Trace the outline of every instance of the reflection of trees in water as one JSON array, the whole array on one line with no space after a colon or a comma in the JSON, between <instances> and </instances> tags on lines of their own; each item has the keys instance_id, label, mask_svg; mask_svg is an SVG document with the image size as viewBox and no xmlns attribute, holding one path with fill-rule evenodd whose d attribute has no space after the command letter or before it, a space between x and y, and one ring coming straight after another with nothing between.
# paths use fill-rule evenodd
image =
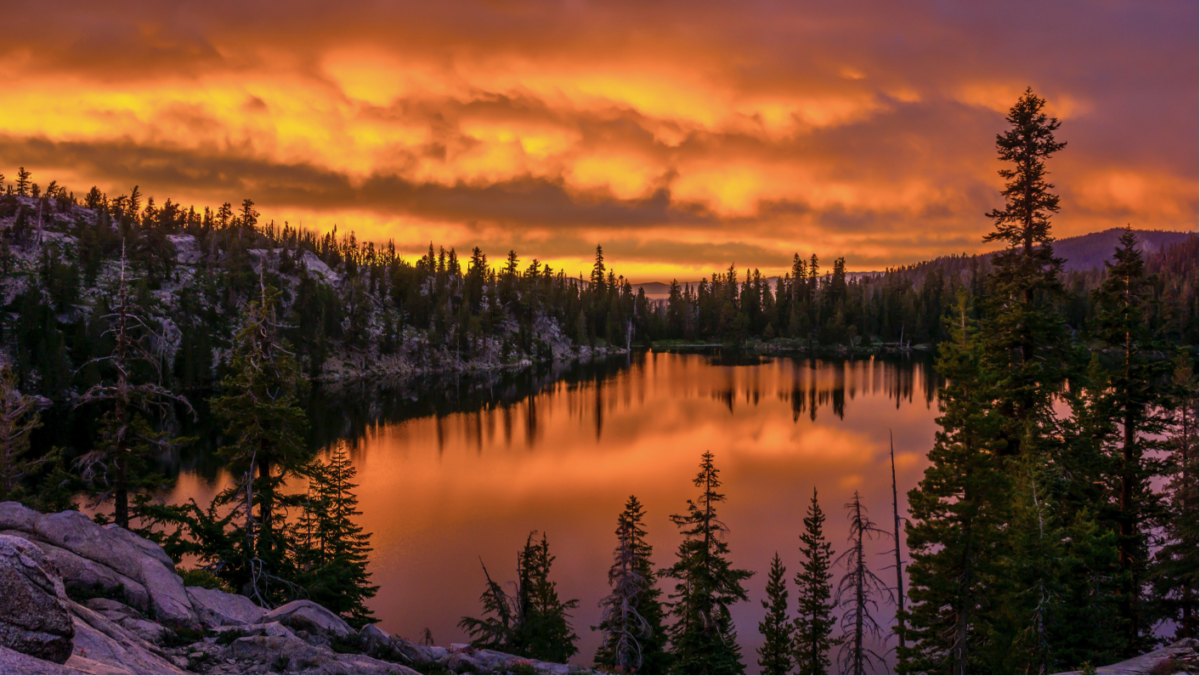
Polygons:
<instances>
[{"instance_id":1,"label":"reflection of trees in water","mask_svg":"<svg viewBox=\"0 0 1200 676\"><path fill-rule=\"evenodd\" d=\"M919 391L927 408L933 406L941 379L932 369L930 360L921 358L903 358L888 360L876 359L848 360L835 363L812 359L788 361L793 364L791 385L778 388L776 399L790 403L795 423L805 414L814 422L820 409L828 407L837 418L843 419L848 398L851 402L859 393L871 396L885 396L894 401L897 409L904 403L913 404L915 394ZM743 387L733 384L710 393L713 399L719 401L733 414L736 402L742 401L754 406L765 393L756 384Z\"/></svg>"},{"instance_id":2,"label":"reflection of trees in water","mask_svg":"<svg viewBox=\"0 0 1200 676\"><path fill-rule=\"evenodd\" d=\"M353 457L359 452L366 437L385 425L431 416L439 453L450 443L455 429L479 450L498 432L509 446L523 425L526 447L533 448L542 435L539 424L554 407L565 407L572 418L587 419L599 439L614 410L644 401L658 370L671 355L643 353L580 364L541 365L517 371L470 375L442 375L383 382L314 385L307 404L311 427L309 447L315 451L344 441ZM887 396L899 406L921 396L927 406L933 405L940 382L927 360L918 358L860 359L835 362L820 359L702 357L704 366L732 367L739 376L712 390L689 390L684 396L711 396L733 414L739 406L756 407L763 399L789 402L795 422L803 415L814 421L823 408L841 420L856 396ZM161 459L157 470L170 477L189 472L211 482L224 466L214 453L223 442L223 432L208 415L206 398L212 393L188 393L201 418L195 423L180 415L180 434L198 439L193 445ZM94 435L95 412L57 407L42 413L46 424L33 440L38 447L65 446L74 454L88 450L84 444ZM464 414L462 420L447 421L454 414Z\"/></svg>"}]
</instances>

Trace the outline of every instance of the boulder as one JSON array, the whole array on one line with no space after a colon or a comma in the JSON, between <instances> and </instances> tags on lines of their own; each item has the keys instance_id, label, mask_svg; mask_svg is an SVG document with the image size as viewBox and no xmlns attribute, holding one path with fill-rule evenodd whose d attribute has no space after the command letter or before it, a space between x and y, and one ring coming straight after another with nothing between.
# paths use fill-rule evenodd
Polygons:
<instances>
[{"instance_id":1,"label":"boulder","mask_svg":"<svg viewBox=\"0 0 1200 676\"><path fill-rule=\"evenodd\" d=\"M51 544L37 542L39 546L53 562L64 580L71 586L90 590L101 589L108 593L121 596L130 603L142 609L149 609L151 605L151 598L144 585L103 565Z\"/></svg>"},{"instance_id":2,"label":"boulder","mask_svg":"<svg viewBox=\"0 0 1200 676\"><path fill-rule=\"evenodd\" d=\"M278 622L295 631L304 631L311 635L328 639L334 637L344 639L355 634L354 630L339 616L320 605L308 600L297 600L288 603L265 614L262 618L263 623Z\"/></svg>"},{"instance_id":3,"label":"boulder","mask_svg":"<svg viewBox=\"0 0 1200 676\"><path fill-rule=\"evenodd\" d=\"M74 652L67 666L94 673L159 674L182 674L187 673L168 660L159 648L88 608L72 602L68 602L75 627Z\"/></svg>"},{"instance_id":4,"label":"boulder","mask_svg":"<svg viewBox=\"0 0 1200 676\"><path fill-rule=\"evenodd\" d=\"M369 623L359 633L360 641L365 651L373 656L390 661L397 661L419 667L437 663L448 655L448 651L444 648L413 643L402 638L392 636L375 625Z\"/></svg>"},{"instance_id":5,"label":"boulder","mask_svg":"<svg viewBox=\"0 0 1200 676\"><path fill-rule=\"evenodd\" d=\"M51 662L0 646L0 674L73 674L88 673L67 666Z\"/></svg>"},{"instance_id":6,"label":"boulder","mask_svg":"<svg viewBox=\"0 0 1200 676\"><path fill-rule=\"evenodd\" d=\"M114 600L102 598L94 598L86 601L83 605L149 643L157 644L174 633L160 624L146 619L136 609Z\"/></svg>"},{"instance_id":7,"label":"boulder","mask_svg":"<svg viewBox=\"0 0 1200 676\"><path fill-rule=\"evenodd\" d=\"M193 609L202 623L210 627L251 624L256 624L262 621L265 611L247 597L218 590L196 587L187 587L186 591Z\"/></svg>"},{"instance_id":8,"label":"boulder","mask_svg":"<svg viewBox=\"0 0 1200 676\"><path fill-rule=\"evenodd\" d=\"M244 671L251 671L245 666L247 662L265 667L267 671L276 673L323 674L414 674L419 673L404 666L375 659L365 655L336 653L327 648L311 645L295 637L256 636L239 638L230 645L228 654L239 663L239 667Z\"/></svg>"},{"instance_id":9,"label":"boulder","mask_svg":"<svg viewBox=\"0 0 1200 676\"><path fill-rule=\"evenodd\" d=\"M8 536L0 536L0 645L34 657L60 664L66 662L71 653L74 628L68 611L64 588L53 565L38 547L22 539Z\"/></svg>"},{"instance_id":10,"label":"boulder","mask_svg":"<svg viewBox=\"0 0 1200 676\"><path fill-rule=\"evenodd\" d=\"M160 546L116 525L100 526L80 512L70 511L44 515L14 502L0 503L0 530L35 542L62 566L63 579L70 586L92 587L98 585L107 590L122 588L130 602L146 611L160 622L191 625L198 621L181 578L175 574L173 562Z\"/></svg>"}]
</instances>

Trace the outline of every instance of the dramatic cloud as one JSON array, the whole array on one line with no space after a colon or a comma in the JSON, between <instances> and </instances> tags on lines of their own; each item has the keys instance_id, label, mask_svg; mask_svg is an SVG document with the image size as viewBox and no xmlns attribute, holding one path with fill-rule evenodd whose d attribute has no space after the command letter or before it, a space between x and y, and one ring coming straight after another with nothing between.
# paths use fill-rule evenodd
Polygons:
<instances>
[{"instance_id":1,"label":"dramatic cloud","mask_svg":"<svg viewBox=\"0 0 1200 676\"><path fill-rule=\"evenodd\" d=\"M394 239L405 252L422 252L431 240L460 249L478 245L497 258L511 248L574 272L585 267L596 243L604 244L610 261L633 279L692 278L731 263L778 273L796 252L846 256L851 269L873 269L951 252L978 251L989 224L982 214L999 203L994 141L1006 110L1027 85L1048 98L1069 146L1051 166L1064 203L1055 228L1060 237L1131 223L1144 228L1195 229L1197 216L1197 6L1181 2L851 3L817 6L780 2L538 3L511 0L441 3L249 3L212 0L203 3L81 2L5 7L6 39L0 46L0 169L11 176L19 164L80 191L94 184L114 196L139 184L143 193L201 206L252 197L266 217L319 229L351 227L368 240Z\"/></svg>"}]
</instances>

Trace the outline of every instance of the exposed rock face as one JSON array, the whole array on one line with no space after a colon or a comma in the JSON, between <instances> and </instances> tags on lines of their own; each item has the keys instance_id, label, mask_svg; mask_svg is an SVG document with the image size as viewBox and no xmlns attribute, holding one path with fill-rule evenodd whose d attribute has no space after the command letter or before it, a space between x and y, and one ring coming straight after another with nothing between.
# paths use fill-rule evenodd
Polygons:
<instances>
[{"instance_id":1,"label":"exposed rock face","mask_svg":"<svg viewBox=\"0 0 1200 676\"><path fill-rule=\"evenodd\" d=\"M1096 668L1094 674L1165 674L1169 673L1190 674L1196 673L1198 660L1198 643L1196 639L1185 639L1122 662ZM1080 671L1065 672L1065 674L1080 674Z\"/></svg>"},{"instance_id":2,"label":"exposed rock face","mask_svg":"<svg viewBox=\"0 0 1200 676\"><path fill-rule=\"evenodd\" d=\"M343 639L355 634L353 628L340 617L316 603L306 600L297 600L286 604L265 614L261 620L266 623L277 622L297 632L304 632L308 635L326 641L334 637Z\"/></svg>"},{"instance_id":3,"label":"exposed rock face","mask_svg":"<svg viewBox=\"0 0 1200 676\"><path fill-rule=\"evenodd\" d=\"M0 644L13 650L59 664L66 662L71 653L74 632L61 579L43 552L34 545L20 538L0 535Z\"/></svg>"},{"instance_id":4,"label":"exposed rock face","mask_svg":"<svg viewBox=\"0 0 1200 676\"><path fill-rule=\"evenodd\" d=\"M195 623L197 618L181 578L175 574L173 562L160 546L116 525L100 526L81 513L70 511L45 516L14 502L0 503L0 533L14 535L37 543L55 563L60 564L67 583L85 586L98 585L107 590L123 590L128 600L160 621L181 624Z\"/></svg>"},{"instance_id":5,"label":"exposed rock face","mask_svg":"<svg viewBox=\"0 0 1200 676\"><path fill-rule=\"evenodd\" d=\"M341 654L309 644L296 637L256 636L236 639L230 646L229 653L235 660L260 664L272 671L302 674L415 674L420 673L405 666L372 658L365 655Z\"/></svg>"},{"instance_id":6,"label":"exposed rock face","mask_svg":"<svg viewBox=\"0 0 1200 676\"><path fill-rule=\"evenodd\" d=\"M299 599L268 612L241 595L193 587L185 588L161 547L121 528L98 526L77 512L43 515L14 503L0 503L0 674L48 673L53 674L238 674L249 673L414 674L427 669L442 673L506 672L568 674L570 668L457 644L454 649L417 645L370 625L356 633L342 617L313 602ZM113 598L88 598L81 605L68 598L72 588L105 592Z\"/></svg>"},{"instance_id":7,"label":"exposed rock face","mask_svg":"<svg viewBox=\"0 0 1200 676\"><path fill-rule=\"evenodd\" d=\"M214 627L261 623L265 611L248 598L240 595L227 593L222 591L197 587L188 587L186 591L199 620L207 626Z\"/></svg>"}]
</instances>

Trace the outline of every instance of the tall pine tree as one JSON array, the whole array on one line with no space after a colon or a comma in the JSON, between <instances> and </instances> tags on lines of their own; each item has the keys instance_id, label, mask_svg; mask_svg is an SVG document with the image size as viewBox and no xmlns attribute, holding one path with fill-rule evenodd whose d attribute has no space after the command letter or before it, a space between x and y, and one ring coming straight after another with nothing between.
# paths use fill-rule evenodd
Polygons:
<instances>
[{"instance_id":1,"label":"tall pine tree","mask_svg":"<svg viewBox=\"0 0 1200 676\"><path fill-rule=\"evenodd\" d=\"M262 605L269 605L291 593L286 581L292 576L293 561L289 549L282 491L286 478L298 475L309 458L303 440L308 428L306 412L299 405L299 397L307 383L286 343L279 338L275 310L278 294L260 281L261 299L248 305L243 327L236 339L227 377L223 379L221 395L210 400L211 411L224 424L228 444L218 449L238 483L219 496L219 503L233 504L241 525L235 536L242 551L227 562L229 580Z\"/></svg>"},{"instance_id":2,"label":"tall pine tree","mask_svg":"<svg viewBox=\"0 0 1200 676\"><path fill-rule=\"evenodd\" d=\"M608 576L612 593L601 600L602 615L599 626L592 628L602 633L602 642L594 657L595 665L627 673L666 673L670 667L670 656L665 650L667 641L660 590L655 586L656 578L651 557L653 548L645 541L644 510L636 496L630 496L623 512L619 515L616 533L618 542Z\"/></svg>"},{"instance_id":3,"label":"tall pine tree","mask_svg":"<svg viewBox=\"0 0 1200 676\"><path fill-rule=\"evenodd\" d=\"M1149 650L1155 641L1144 592L1147 583L1151 531L1163 511L1159 495L1151 486L1165 471L1157 457L1168 420L1162 412L1166 404L1164 383L1170 378L1171 362L1146 357L1163 346L1152 344L1145 319L1153 291L1145 275L1145 267L1135 234L1127 227L1121 236L1111 264L1106 264L1107 277L1094 294L1098 312L1095 334L1104 348L1119 355L1119 362L1105 370L1103 381L1092 388L1097 394L1091 413L1101 423L1090 431L1100 441L1114 471L1105 483L1113 488L1123 589L1120 614L1125 626L1123 652L1131 656Z\"/></svg>"},{"instance_id":4,"label":"tall pine tree","mask_svg":"<svg viewBox=\"0 0 1200 676\"><path fill-rule=\"evenodd\" d=\"M764 640L763 644L758 648L759 657L758 662L763 674L787 674L793 665L791 623L788 616L788 592L786 586L786 570L777 552L771 562L766 589L767 599L762 601L763 608L767 610L767 614L757 627Z\"/></svg>"},{"instance_id":5,"label":"tall pine tree","mask_svg":"<svg viewBox=\"0 0 1200 676\"><path fill-rule=\"evenodd\" d=\"M293 540L301 570L297 576L297 582L306 589L311 599L343 617L348 623L357 628L377 621L366 606L366 601L375 596L379 586L370 584L370 574L367 569L371 535L354 522L359 515L353 480L357 474L344 447L339 444L326 463L313 463L303 471L309 476L309 491Z\"/></svg>"},{"instance_id":6,"label":"tall pine tree","mask_svg":"<svg viewBox=\"0 0 1200 676\"><path fill-rule=\"evenodd\" d=\"M832 616L836 604L832 599L832 574L833 551L823 532L823 526L826 518L819 504L816 487L804 521L805 530L800 534L801 569L797 573L795 580L798 590L798 616L795 622L794 639L795 660L799 672L805 674L825 674L830 665L829 650L839 642L831 636L837 620Z\"/></svg>"},{"instance_id":7,"label":"tall pine tree","mask_svg":"<svg viewBox=\"0 0 1200 676\"><path fill-rule=\"evenodd\" d=\"M907 644L898 654L900 671L963 674L987 671L977 652L989 633L991 602L995 594L995 566L1001 542L1004 518L1007 477L999 468L997 444L998 420L986 410L989 398L980 376L981 347L973 320L969 294L962 290L946 326L951 339L941 344L935 369L947 379L939 394L939 418L934 447L928 454L930 464L918 486L909 493L910 517L905 530L911 561L909 565L909 605L904 614Z\"/></svg>"},{"instance_id":8,"label":"tall pine tree","mask_svg":"<svg viewBox=\"0 0 1200 676\"><path fill-rule=\"evenodd\" d=\"M750 571L733 568L728 559L729 547L724 538L728 530L717 514L717 505L726 498L718 491L721 485L713 454L707 450L702 456L699 472L693 483L702 491L697 501L689 500L685 514L670 516L685 538L678 548L676 563L660 573L677 581L669 611L675 619L669 630L675 672L689 674L718 674L741 673L745 670L729 606L738 601L748 600L742 582L754 574Z\"/></svg>"}]
</instances>

